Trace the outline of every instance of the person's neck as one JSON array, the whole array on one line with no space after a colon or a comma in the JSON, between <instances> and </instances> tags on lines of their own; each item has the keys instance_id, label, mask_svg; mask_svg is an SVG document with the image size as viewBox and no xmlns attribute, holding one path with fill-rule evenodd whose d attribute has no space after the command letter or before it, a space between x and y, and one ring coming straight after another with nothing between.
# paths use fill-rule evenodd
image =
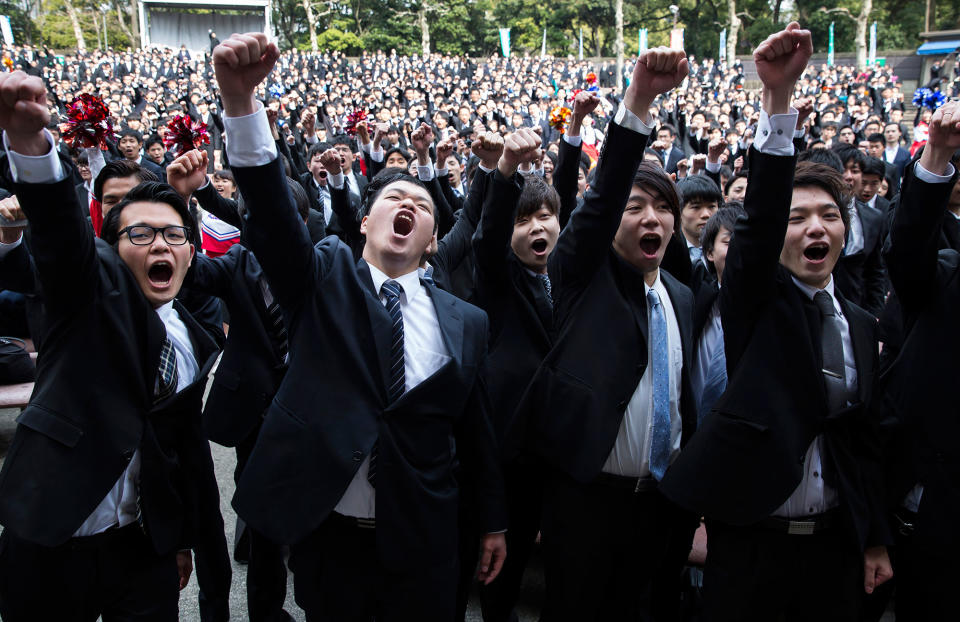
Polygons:
<instances>
[{"instance_id":1,"label":"person's neck","mask_svg":"<svg viewBox=\"0 0 960 622\"><path fill-rule=\"evenodd\" d=\"M659 276L659 267L658 267L651 270L643 273L644 282L647 286L652 288Z\"/></svg>"},{"instance_id":2,"label":"person's neck","mask_svg":"<svg viewBox=\"0 0 960 622\"><path fill-rule=\"evenodd\" d=\"M699 238L691 239L691 238L685 231L684 233L684 237L688 244L698 248L700 247Z\"/></svg>"},{"instance_id":3,"label":"person's neck","mask_svg":"<svg viewBox=\"0 0 960 622\"><path fill-rule=\"evenodd\" d=\"M383 254L377 253L368 245L365 245L362 257L369 265L375 267L391 279L395 279L417 270L420 264L420 257L414 258L392 257L388 257Z\"/></svg>"},{"instance_id":4,"label":"person's neck","mask_svg":"<svg viewBox=\"0 0 960 622\"><path fill-rule=\"evenodd\" d=\"M893 149L899 147L899 141L894 141L896 142L886 142L884 146L888 149Z\"/></svg>"},{"instance_id":5,"label":"person's neck","mask_svg":"<svg viewBox=\"0 0 960 622\"><path fill-rule=\"evenodd\" d=\"M959 217L960 217L960 204L956 204L958 205L950 205L948 209L955 215Z\"/></svg>"}]
</instances>

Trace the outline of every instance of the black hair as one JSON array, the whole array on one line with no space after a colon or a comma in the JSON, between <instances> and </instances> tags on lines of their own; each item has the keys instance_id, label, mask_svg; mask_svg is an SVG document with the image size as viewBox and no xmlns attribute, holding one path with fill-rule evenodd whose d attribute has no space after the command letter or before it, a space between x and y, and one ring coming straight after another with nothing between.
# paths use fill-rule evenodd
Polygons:
<instances>
[{"instance_id":1,"label":"black hair","mask_svg":"<svg viewBox=\"0 0 960 622\"><path fill-rule=\"evenodd\" d=\"M187 230L187 238L192 239L192 232L196 230L196 223L186 203L173 187L165 183L154 181L147 181L141 183L128 192L126 196L112 209L105 216L101 232L101 238L115 248L119 241L120 218L123 209L132 203L139 202L151 202L167 204L175 210L181 218L183 225Z\"/></svg>"},{"instance_id":2,"label":"black hair","mask_svg":"<svg viewBox=\"0 0 960 622\"><path fill-rule=\"evenodd\" d=\"M417 178L409 174L406 169L398 167L390 167L382 170L372 179L365 189L361 207L359 215L361 218L369 214L370 209L381 193L390 185L399 182L407 182L427 190L426 185ZM435 221L435 230L436 228L436 215L434 211ZM432 198L431 194L431 203L433 203Z\"/></svg>"},{"instance_id":3,"label":"black hair","mask_svg":"<svg viewBox=\"0 0 960 622\"><path fill-rule=\"evenodd\" d=\"M516 219L527 217L537 212L543 207L547 207L552 214L558 215L560 207L560 199L556 190L541 178L535 175L525 177L522 191L517 203L516 214Z\"/></svg>"},{"instance_id":4,"label":"black hair","mask_svg":"<svg viewBox=\"0 0 960 622\"><path fill-rule=\"evenodd\" d=\"M821 148L811 148L800 153L798 157L798 163L803 162L810 162L822 164L842 173L844 169L844 163L838 155L834 151Z\"/></svg>"},{"instance_id":5,"label":"black hair","mask_svg":"<svg viewBox=\"0 0 960 622\"><path fill-rule=\"evenodd\" d=\"M648 147L644 151L644 155L650 155L656 158L656 159L660 164L661 167L664 167L665 165L662 155L658 151Z\"/></svg>"},{"instance_id":6,"label":"black hair","mask_svg":"<svg viewBox=\"0 0 960 622\"><path fill-rule=\"evenodd\" d=\"M854 162L862 170L865 163L866 155L855 146L842 144L839 146L835 145L833 150L835 151L843 164L844 170L850 162Z\"/></svg>"},{"instance_id":7,"label":"black hair","mask_svg":"<svg viewBox=\"0 0 960 622\"><path fill-rule=\"evenodd\" d=\"M155 144L159 144L162 146L165 144L158 134L153 134L147 138L144 142L144 149L148 150Z\"/></svg>"},{"instance_id":8,"label":"black hair","mask_svg":"<svg viewBox=\"0 0 960 622\"><path fill-rule=\"evenodd\" d=\"M589 155L582 151L581 151L579 159L579 168L583 171L585 176L590 172L591 168L591 163Z\"/></svg>"},{"instance_id":9,"label":"black hair","mask_svg":"<svg viewBox=\"0 0 960 622\"><path fill-rule=\"evenodd\" d=\"M730 189L734 182L738 179L745 178L749 179L749 172L745 169L741 169L740 171L733 174L734 175L729 176L724 186L723 194L725 196L729 195Z\"/></svg>"},{"instance_id":10,"label":"black hair","mask_svg":"<svg viewBox=\"0 0 960 622\"><path fill-rule=\"evenodd\" d=\"M816 188L822 190L828 194L839 209L846 234L849 228L849 211L847 207L850 200L849 190L843 178L843 173L828 165L811 161L799 162L794 175L793 188ZM860 152L854 147L854 151Z\"/></svg>"},{"instance_id":11,"label":"black hair","mask_svg":"<svg viewBox=\"0 0 960 622\"><path fill-rule=\"evenodd\" d=\"M127 128L120 131L118 135L118 141L125 137L133 137L139 144L143 144L143 136L141 132L128 128Z\"/></svg>"},{"instance_id":12,"label":"black hair","mask_svg":"<svg viewBox=\"0 0 960 622\"><path fill-rule=\"evenodd\" d=\"M723 202L722 195L718 186L712 179L704 175L689 175L676 182L677 190L680 196L682 208L692 201L702 201L707 202L714 201L721 206Z\"/></svg>"},{"instance_id":13,"label":"black hair","mask_svg":"<svg viewBox=\"0 0 960 622\"><path fill-rule=\"evenodd\" d=\"M721 228L733 233L737 220L742 217L746 218L746 213L740 201L731 201L729 204L717 210L709 219L702 230L700 240L704 256L713 250L716 238L719 234Z\"/></svg>"},{"instance_id":14,"label":"black hair","mask_svg":"<svg viewBox=\"0 0 960 622\"><path fill-rule=\"evenodd\" d=\"M671 136L675 137L677 136L677 132L673 125L668 123L662 123L659 128L658 131L666 130L670 132Z\"/></svg>"},{"instance_id":15,"label":"black hair","mask_svg":"<svg viewBox=\"0 0 960 622\"><path fill-rule=\"evenodd\" d=\"M386 162L392 154L399 154L406 161L408 165L413 159L409 152L399 147L393 147L387 151L384 155L384 162Z\"/></svg>"},{"instance_id":16,"label":"black hair","mask_svg":"<svg viewBox=\"0 0 960 622\"><path fill-rule=\"evenodd\" d=\"M886 167L884 162L878 158L870 156L865 156L863 166L862 164L861 171L862 175L876 175L882 179L885 175L886 171Z\"/></svg>"},{"instance_id":17,"label":"black hair","mask_svg":"<svg viewBox=\"0 0 960 622\"><path fill-rule=\"evenodd\" d=\"M308 162L314 158L315 156L323 153L328 150L332 148L331 144L327 142L319 142L319 141L311 146L308 152Z\"/></svg>"},{"instance_id":18,"label":"black hair","mask_svg":"<svg viewBox=\"0 0 960 622\"><path fill-rule=\"evenodd\" d=\"M639 166L633 180L632 186L641 188L646 192L665 201L674 217L674 232L677 236L682 235L680 225L681 219L680 215L681 211L680 197L676 185L670 176L658 165L643 160Z\"/></svg>"},{"instance_id":19,"label":"black hair","mask_svg":"<svg viewBox=\"0 0 960 622\"><path fill-rule=\"evenodd\" d=\"M140 166L139 163L130 161L125 159L119 159L107 163L101 170L94 181L94 196L98 201L102 203L103 197L103 187L106 181L116 178L126 178L136 176L140 182L155 182L159 181L158 177L152 172Z\"/></svg>"},{"instance_id":20,"label":"black hair","mask_svg":"<svg viewBox=\"0 0 960 622\"><path fill-rule=\"evenodd\" d=\"M333 137L330 142L334 147L339 144L343 144L348 146L351 148L351 152L355 150L355 141L347 134L338 134Z\"/></svg>"},{"instance_id":21,"label":"black hair","mask_svg":"<svg viewBox=\"0 0 960 622\"><path fill-rule=\"evenodd\" d=\"M873 133L868 136L867 139L868 142L885 144L885 140L883 134L879 133Z\"/></svg>"}]
</instances>

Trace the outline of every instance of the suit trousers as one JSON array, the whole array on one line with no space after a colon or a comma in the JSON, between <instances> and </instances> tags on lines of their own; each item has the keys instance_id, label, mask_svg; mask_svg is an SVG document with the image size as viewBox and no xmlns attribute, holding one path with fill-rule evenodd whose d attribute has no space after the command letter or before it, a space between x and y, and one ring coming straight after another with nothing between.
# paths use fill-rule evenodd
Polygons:
<instances>
[{"instance_id":1,"label":"suit trousers","mask_svg":"<svg viewBox=\"0 0 960 622\"><path fill-rule=\"evenodd\" d=\"M542 531L546 586L546 600L542 622L627 620L654 621L679 621L682 569L690 550L697 519L672 503L656 490L642 492L598 480L589 484L578 483L563 473L553 471L545 479Z\"/></svg>"},{"instance_id":2,"label":"suit trousers","mask_svg":"<svg viewBox=\"0 0 960 622\"><path fill-rule=\"evenodd\" d=\"M847 622L858 619L863 590L863 555L854 541L841 527L813 535L791 535L755 526L735 527L707 520L708 551L703 580L704 618L707 622L766 622L776 620L803 622L808 620Z\"/></svg>"},{"instance_id":3,"label":"suit trousers","mask_svg":"<svg viewBox=\"0 0 960 622\"><path fill-rule=\"evenodd\" d=\"M402 573L388 572L378 561L376 546L376 529L358 527L353 519L332 513L313 534L291 547L290 567L294 575L295 601L305 612L307 622L411 622L415 621L452 622L455 614L458 568L456 556L447 563L429 567L420 566L415 559L411 560L410 569Z\"/></svg>"},{"instance_id":4,"label":"suit trousers","mask_svg":"<svg viewBox=\"0 0 960 622\"><path fill-rule=\"evenodd\" d=\"M250 622L274 622L291 619L283 609L286 596L287 580L287 573L282 546L273 542L248 526L244 526L247 537L239 540L248 544L247 557L247 577L246 581L248 614ZM236 482L240 477L259 434L260 425L236 446L237 466L234 476Z\"/></svg>"},{"instance_id":5,"label":"suit trousers","mask_svg":"<svg viewBox=\"0 0 960 622\"><path fill-rule=\"evenodd\" d=\"M513 612L519 598L524 573L535 544L537 535L540 529L543 488L543 468L532 459L520 458L504 467L504 475L508 514L508 530L506 534L508 556L498 577L490 585L480 587L481 608L484 622L509 622L517 619Z\"/></svg>"},{"instance_id":6,"label":"suit trousers","mask_svg":"<svg viewBox=\"0 0 960 622\"><path fill-rule=\"evenodd\" d=\"M229 618L229 598L232 579L232 567L226 540L224 523L220 508L219 486L216 480L210 447L202 433L198 432L197 439L202 444L195 453L199 462L197 466L198 490L196 501L196 542L194 548L196 577L199 589L198 601L201 622L226 622Z\"/></svg>"},{"instance_id":7,"label":"suit trousers","mask_svg":"<svg viewBox=\"0 0 960 622\"><path fill-rule=\"evenodd\" d=\"M954 619L958 617L955 590L955 561L960 551L948 546L935 550L917 544L914 534L905 529L895 533L895 545L892 558L896 584L896 594L895 609L897 622L919 622Z\"/></svg>"},{"instance_id":8,"label":"suit trousers","mask_svg":"<svg viewBox=\"0 0 960 622\"><path fill-rule=\"evenodd\" d=\"M115 528L93 536L74 538L57 547L46 547L26 541L5 530L0 537L0 617L6 622L31 622L39 620L55 620L59 622L95 622L100 616L104 622L176 622L178 618L179 578L175 552L159 556L136 522L122 528Z\"/></svg>"}]
</instances>

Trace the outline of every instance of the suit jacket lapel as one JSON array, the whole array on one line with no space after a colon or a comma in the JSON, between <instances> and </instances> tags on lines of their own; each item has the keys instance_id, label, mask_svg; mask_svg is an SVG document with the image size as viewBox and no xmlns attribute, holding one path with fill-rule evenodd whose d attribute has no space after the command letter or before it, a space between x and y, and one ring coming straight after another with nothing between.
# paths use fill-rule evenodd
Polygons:
<instances>
[{"instance_id":1,"label":"suit jacket lapel","mask_svg":"<svg viewBox=\"0 0 960 622\"><path fill-rule=\"evenodd\" d=\"M363 259L357 261L357 271L358 277L364 288L364 298L367 305L368 314L375 347L375 355L380 366L382 385L386 397L386 388L389 383L389 359L392 343L392 334L390 317L379 297L379 293L375 291L369 267Z\"/></svg>"},{"instance_id":2,"label":"suit jacket lapel","mask_svg":"<svg viewBox=\"0 0 960 622\"><path fill-rule=\"evenodd\" d=\"M878 208L872 207L870 205L857 201L857 208L859 212L864 241L862 253L866 254L868 249L873 248L879 235L883 219L883 215Z\"/></svg>"},{"instance_id":3,"label":"suit jacket lapel","mask_svg":"<svg viewBox=\"0 0 960 622\"><path fill-rule=\"evenodd\" d=\"M462 361L463 351L463 318L460 312L456 307L456 298L446 293L434 286L421 281L422 286L426 288L434 305L444 343L450 355L459 367Z\"/></svg>"},{"instance_id":4,"label":"suit jacket lapel","mask_svg":"<svg viewBox=\"0 0 960 622\"><path fill-rule=\"evenodd\" d=\"M876 346L868 328L862 321L851 312L850 303L841 295L837 296L848 324L857 372L857 390L858 400L862 403L866 403L869 399L872 389L871 384L872 374L869 365L871 354L868 349Z\"/></svg>"}]
</instances>

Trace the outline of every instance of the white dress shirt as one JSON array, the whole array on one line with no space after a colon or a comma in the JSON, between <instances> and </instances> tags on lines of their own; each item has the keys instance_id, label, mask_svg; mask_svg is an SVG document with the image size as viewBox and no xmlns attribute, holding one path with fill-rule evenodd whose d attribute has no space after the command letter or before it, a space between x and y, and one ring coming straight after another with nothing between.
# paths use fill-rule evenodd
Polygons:
<instances>
[{"instance_id":1,"label":"white dress shirt","mask_svg":"<svg viewBox=\"0 0 960 622\"><path fill-rule=\"evenodd\" d=\"M820 514L839 505L839 499L836 491L824 482L822 471L822 457L824 437L821 433L811 443L805 455L803 479L785 503L772 514L776 517L799 518ZM844 362L846 387L850 394L855 394L858 387L858 374L848 322L835 295L833 276L824 289L831 296L840 325ZM819 290L801 282L794 277L793 282L811 300Z\"/></svg>"},{"instance_id":2,"label":"white dress shirt","mask_svg":"<svg viewBox=\"0 0 960 622\"><path fill-rule=\"evenodd\" d=\"M329 224L333 215L332 202L329 190L327 187L322 186L311 176L312 187L315 194L322 198L323 211L325 222ZM343 188L343 174L339 173L339 185L332 186L338 189ZM332 184L331 176L328 175L328 184Z\"/></svg>"},{"instance_id":3,"label":"white dress shirt","mask_svg":"<svg viewBox=\"0 0 960 622\"><path fill-rule=\"evenodd\" d=\"M864 233L857 205L857 201L854 197L848 205L849 221L849 228L846 246L844 250L844 255L852 255L864 249Z\"/></svg>"},{"instance_id":4,"label":"white dress shirt","mask_svg":"<svg viewBox=\"0 0 960 622\"><path fill-rule=\"evenodd\" d=\"M420 272L418 270L394 279L402 288L400 303L403 321L405 391L409 391L435 373L451 360L443 340L434 304L427 291L420 283ZM343 515L361 518L375 518L375 490L368 480L369 455L363 462L334 510ZM371 277L376 291L380 293L380 287L390 278L374 266L369 264ZM386 305L386 299L381 293L380 299Z\"/></svg>"},{"instance_id":5,"label":"white dress shirt","mask_svg":"<svg viewBox=\"0 0 960 622\"><path fill-rule=\"evenodd\" d=\"M713 304L697 346L695 363L692 367L691 382L693 393L699 401L702 395L705 383L711 372L711 363L717 350L723 346L723 331L719 307L719 296Z\"/></svg>"},{"instance_id":6,"label":"white dress shirt","mask_svg":"<svg viewBox=\"0 0 960 622\"><path fill-rule=\"evenodd\" d=\"M641 478L650 477L649 461L653 419L653 367L651 362L647 367L627 406L613 447L603 467L603 472L621 476ZM660 299L667 327L667 345L669 361L669 398L671 437L671 448L670 463L676 458L680 450L682 424L679 408L683 360L682 344L677 319L669 295L658 274L652 288L644 284L645 296L652 289L656 291ZM647 360L652 362L652 338L647 345L648 353ZM647 305L647 321L650 326L652 309Z\"/></svg>"}]
</instances>

